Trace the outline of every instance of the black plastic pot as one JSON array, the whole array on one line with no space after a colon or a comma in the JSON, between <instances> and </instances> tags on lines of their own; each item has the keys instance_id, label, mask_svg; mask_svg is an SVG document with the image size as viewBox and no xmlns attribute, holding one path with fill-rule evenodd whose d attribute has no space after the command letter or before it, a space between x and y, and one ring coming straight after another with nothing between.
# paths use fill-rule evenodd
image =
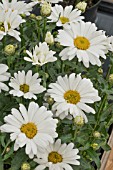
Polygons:
<instances>
[{"instance_id":1,"label":"black plastic pot","mask_svg":"<svg viewBox=\"0 0 113 170\"><path fill-rule=\"evenodd\" d=\"M83 14L85 18L85 22L89 22L88 21L95 23L93 22L96 22L97 16L97 12L99 5L101 1L102 0L95 0L95 5L94 5L86 10L84 14Z\"/></svg>"}]
</instances>

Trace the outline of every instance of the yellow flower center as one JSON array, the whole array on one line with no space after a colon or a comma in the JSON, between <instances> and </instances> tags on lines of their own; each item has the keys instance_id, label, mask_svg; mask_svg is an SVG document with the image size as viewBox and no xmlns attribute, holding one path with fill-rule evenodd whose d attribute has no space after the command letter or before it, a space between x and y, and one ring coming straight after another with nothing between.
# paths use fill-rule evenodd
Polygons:
<instances>
[{"instance_id":1,"label":"yellow flower center","mask_svg":"<svg viewBox=\"0 0 113 170\"><path fill-rule=\"evenodd\" d=\"M5 31L4 23L2 22L0 22L0 31L6 32ZM8 30L11 28L10 23L8 23Z\"/></svg>"},{"instance_id":2,"label":"yellow flower center","mask_svg":"<svg viewBox=\"0 0 113 170\"><path fill-rule=\"evenodd\" d=\"M25 93L29 92L29 85L25 84L21 85L20 86L20 90Z\"/></svg>"},{"instance_id":3,"label":"yellow flower center","mask_svg":"<svg viewBox=\"0 0 113 170\"><path fill-rule=\"evenodd\" d=\"M5 31L4 24L3 22L0 22L0 31L4 31L3 32Z\"/></svg>"},{"instance_id":4,"label":"yellow flower center","mask_svg":"<svg viewBox=\"0 0 113 170\"><path fill-rule=\"evenodd\" d=\"M60 19L61 23L64 24L68 22L69 22L69 18L68 18L61 16Z\"/></svg>"},{"instance_id":5,"label":"yellow flower center","mask_svg":"<svg viewBox=\"0 0 113 170\"><path fill-rule=\"evenodd\" d=\"M80 101L80 97L81 98L79 93L78 92L73 90L71 90L67 91L64 95L64 99L68 102L66 103L76 104Z\"/></svg>"},{"instance_id":6,"label":"yellow flower center","mask_svg":"<svg viewBox=\"0 0 113 170\"><path fill-rule=\"evenodd\" d=\"M30 122L26 124L23 124L20 129L23 134L24 132L26 136L30 139L31 139L36 135L38 130L37 131L37 126L35 124L31 122Z\"/></svg>"},{"instance_id":7,"label":"yellow flower center","mask_svg":"<svg viewBox=\"0 0 113 170\"><path fill-rule=\"evenodd\" d=\"M49 153L48 158L48 162L52 162L54 164L62 162L63 158L62 157L59 153L52 151L54 152Z\"/></svg>"},{"instance_id":8,"label":"yellow flower center","mask_svg":"<svg viewBox=\"0 0 113 170\"><path fill-rule=\"evenodd\" d=\"M88 39L84 37L80 36L78 36L78 37L74 39L74 44L78 49L82 50L86 50L90 47L90 43Z\"/></svg>"}]
</instances>

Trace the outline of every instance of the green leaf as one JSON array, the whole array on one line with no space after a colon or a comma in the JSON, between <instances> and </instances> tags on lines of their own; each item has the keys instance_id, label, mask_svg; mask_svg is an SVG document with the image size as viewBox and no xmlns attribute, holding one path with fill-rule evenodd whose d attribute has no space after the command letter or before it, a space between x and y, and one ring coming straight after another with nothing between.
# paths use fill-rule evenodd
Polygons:
<instances>
[{"instance_id":1,"label":"green leaf","mask_svg":"<svg viewBox=\"0 0 113 170\"><path fill-rule=\"evenodd\" d=\"M14 147L13 145L10 149L10 151L6 154L5 154L3 159L4 161L11 157L14 151Z\"/></svg>"},{"instance_id":2,"label":"green leaf","mask_svg":"<svg viewBox=\"0 0 113 170\"><path fill-rule=\"evenodd\" d=\"M3 166L3 162L1 154L1 147L0 150L0 170L4 170Z\"/></svg>"},{"instance_id":3,"label":"green leaf","mask_svg":"<svg viewBox=\"0 0 113 170\"><path fill-rule=\"evenodd\" d=\"M111 148L108 144L103 145L101 146L104 151L108 151L112 149Z\"/></svg>"},{"instance_id":4,"label":"green leaf","mask_svg":"<svg viewBox=\"0 0 113 170\"><path fill-rule=\"evenodd\" d=\"M64 143L69 142L70 142L72 138L72 134L66 134L68 135L64 135L59 138L63 141L61 142L66 142Z\"/></svg>"},{"instance_id":5,"label":"green leaf","mask_svg":"<svg viewBox=\"0 0 113 170\"><path fill-rule=\"evenodd\" d=\"M100 160L98 155L99 154L94 151L95 150L90 149L86 151L89 156L90 156L97 166L97 168L100 168L101 165Z\"/></svg>"},{"instance_id":6,"label":"green leaf","mask_svg":"<svg viewBox=\"0 0 113 170\"><path fill-rule=\"evenodd\" d=\"M23 162L27 161L28 157L25 153L24 149L23 148L17 152L14 157L14 158L11 163L11 170L19 170L19 169L21 166Z\"/></svg>"}]
</instances>

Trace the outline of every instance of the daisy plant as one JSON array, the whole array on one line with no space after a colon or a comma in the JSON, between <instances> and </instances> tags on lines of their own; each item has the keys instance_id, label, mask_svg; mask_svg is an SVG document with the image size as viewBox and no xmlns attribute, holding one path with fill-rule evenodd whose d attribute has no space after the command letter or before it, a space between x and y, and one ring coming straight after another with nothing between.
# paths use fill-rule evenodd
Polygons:
<instances>
[{"instance_id":1,"label":"daisy plant","mask_svg":"<svg viewBox=\"0 0 113 170\"><path fill-rule=\"evenodd\" d=\"M105 30L99 30L95 24L90 22L85 22L80 10L72 6L70 2L68 6L63 5L63 0L34 0L26 5L26 1L8 0L0 2L0 170L89 170L101 169L101 154L103 150L107 151L111 149L107 143L109 137L108 130L113 121L113 106L112 102L113 98L113 37L107 37ZM34 6L41 12L37 15L31 13ZM110 61L105 70L106 59Z\"/></svg>"}]
</instances>

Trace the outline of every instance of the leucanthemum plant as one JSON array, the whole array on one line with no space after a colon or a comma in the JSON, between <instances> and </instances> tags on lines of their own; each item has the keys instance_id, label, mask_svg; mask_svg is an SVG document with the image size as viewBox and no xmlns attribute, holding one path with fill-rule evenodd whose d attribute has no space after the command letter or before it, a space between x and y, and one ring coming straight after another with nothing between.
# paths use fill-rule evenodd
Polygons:
<instances>
[{"instance_id":1,"label":"leucanthemum plant","mask_svg":"<svg viewBox=\"0 0 113 170\"><path fill-rule=\"evenodd\" d=\"M22 72L18 71L18 73L14 73L14 78L12 77L9 84L10 87L14 88L14 90L10 90L10 92L8 92L14 96L20 97L22 96L27 99L32 99L33 97L36 101L37 98L35 94L39 94L46 90L43 86L40 85L41 79L38 79L38 75L39 77L38 73L36 73L33 75L32 76L32 71L30 70L28 71L26 75L25 76L25 71L23 70Z\"/></svg>"},{"instance_id":2,"label":"leucanthemum plant","mask_svg":"<svg viewBox=\"0 0 113 170\"><path fill-rule=\"evenodd\" d=\"M87 123L87 119L85 115L84 116L84 112L88 113L92 113L95 114L95 113L94 109L93 109L86 104L87 103L93 103L100 100L100 97L98 96L98 92L97 90L93 88L93 85L89 79L84 78L82 79L80 75L76 75L78 76L75 78L75 74L73 72L68 78L67 75L64 77L59 76L56 83L52 83L48 86L52 89L48 89L48 91L49 95L53 98L55 102L52 108L55 112L56 116L58 116L62 119L66 118L64 117L70 118L78 116L78 115L84 117L84 118Z\"/></svg>"},{"instance_id":3,"label":"leucanthemum plant","mask_svg":"<svg viewBox=\"0 0 113 170\"><path fill-rule=\"evenodd\" d=\"M81 62L82 61L85 67L89 67L89 63L93 64L91 65L96 65L101 66L101 64L100 57L104 58L105 60L106 56L105 54L108 52L107 45L107 38L102 30L97 31L97 27L93 24L89 22L85 23L81 21L77 24L76 25L72 23L69 29L61 30L59 30L59 35L58 33L57 41L61 43L60 44L66 47L61 51L60 55L63 61L64 60L71 60L75 57L77 57L79 62Z\"/></svg>"},{"instance_id":4,"label":"leucanthemum plant","mask_svg":"<svg viewBox=\"0 0 113 170\"><path fill-rule=\"evenodd\" d=\"M28 111L26 109L24 105L22 104L20 104L19 110L18 110L14 108L12 110L12 114L9 115L4 118L4 121L7 123L0 127L2 133L3 132L11 133L10 137L11 141L15 141L14 148L15 152L16 151L20 148L18 147L24 147L22 146L26 145L26 154L28 154L30 158L33 158L39 151L39 156L41 151L42 152L43 152L43 148L48 147L46 146L50 143L53 143L53 139L58 136L56 132L56 125L58 121L57 119L53 119L52 116L52 112L47 110L44 106L40 107L39 107L37 103L32 102L29 104Z\"/></svg>"},{"instance_id":5,"label":"leucanthemum plant","mask_svg":"<svg viewBox=\"0 0 113 170\"><path fill-rule=\"evenodd\" d=\"M39 164L41 164L34 169L36 170L40 170L40 169L44 170L47 167L50 169L48 170L53 169L57 170L58 168L60 169L69 170L69 169L71 170L71 166L68 164L75 165L80 165L80 162L76 159L80 159L80 157L81 156L77 155L79 151L77 150L79 149L74 149L74 144L72 143L67 144L69 145L65 144L67 143L61 144L61 140L60 139L56 139L58 140L52 144L48 145L47 148L43 154L39 156L37 154L37 160L35 157L34 161L38 163Z\"/></svg>"},{"instance_id":6,"label":"leucanthemum plant","mask_svg":"<svg viewBox=\"0 0 113 170\"><path fill-rule=\"evenodd\" d=\"M27 50L26 49L26 53L27 53L29 57L24 57L24 61L25 60L29 62L32 62L33 65L39 65L41 66L49 62L54 62L58 59L57 58L53 56L56 52L51 50L49 50L49 48L46 42L42 43L39 43L39 47L38 48L37 44L33 50L33 53L32 53Z\"/></svg>"},{"instance_id":7,"label":"leucanthemum plant","mask_svg":"<svg viewBox=\"0 0 113 170\"><path fill-rule=\"evenodd\" d=\"M26 4L24 1L10 0L0 2L0 79L0 170L76 170L91 170L100 169L101 165L101 153L100 148L107 151L111 148L107 145L108 136L108 129L113 122L113 118L112 114L113 106L112 102L113 98L113 92L112 88L113 84L113 38L107 36L105 31L99 30L95 24L90 22L85 23L80 11L74 7L62 5L63 1L59 0L54 1L50 0L41 1L37 0ZM37 16L31 12L36 3L35 9L40 10ZM110 60L106 70L103 68L106 58Z\"/></svg>"},{"instance_id":8,"label":"leucanthemum plant","mask_svg":"<svg viewBox=\"0 0 113 170\"><path fill-rule=\"evenodd\" d=\"M31 0L40 4L41 4L46 2L55 4L56 3L64 1L62 0Z\"/></svg>"},{"instance_id":9,"label":"leucanthemum plant","mask_svg":"<svg viewBox=\"0 0 113 170\"><path fill-rule=\"evenodd\" d=\"M77 23L77 22L82 20L83 19L85 18L82 16L80 16L81 12L81 11L76 9L72 10L73 8L74 7L70 5L70 6L65 7L65 9L62 9L64 8L60 5L57 5L57 4L53 7L52 8L52 12L50 16L47 18L50 19L50 22L55 22L57 26L65 26L65 28L68 24L73 23Z\"/></svg>"},{"instance_id":10,"label":"leucanthemum plant","mask_svg":"<svg viewBox=\"0 0 113 170\"><path fill-rule=\"evenodd\" d=\"M20 1L14 0L10 2L8 1L10 0L4 0L6 1L2 0L2 3L0 3L0 10L2 10L6 12L6 14L8 10L11 9L13 11L17 10L18 14L23 14L30 15L31 10L32 12L33 7L36 3L37 2L32 2L27 4L23 1Z\"/></svg>"}]
</instances>

